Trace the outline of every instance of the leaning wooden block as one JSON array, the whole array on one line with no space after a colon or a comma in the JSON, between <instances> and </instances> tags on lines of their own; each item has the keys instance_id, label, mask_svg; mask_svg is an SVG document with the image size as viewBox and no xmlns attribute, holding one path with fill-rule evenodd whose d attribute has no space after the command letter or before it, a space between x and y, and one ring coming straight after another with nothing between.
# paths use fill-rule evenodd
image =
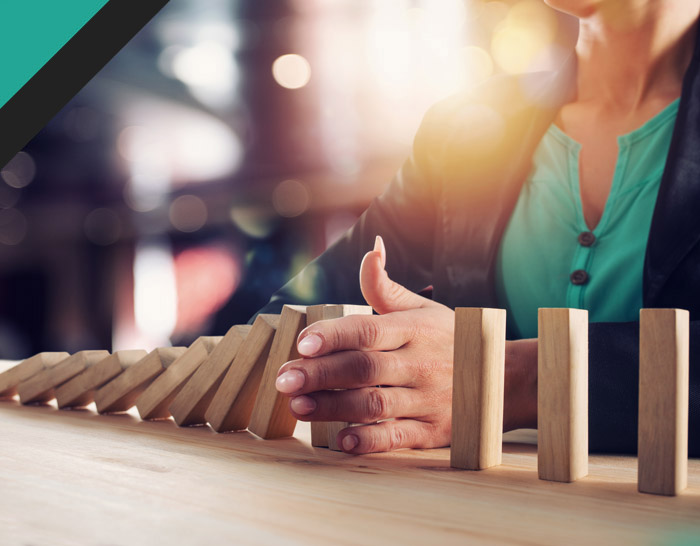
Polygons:
<instances>
[{"instance_id":1,"label":"leaning wooden block","mask_svg":"<svg viewBox=\"0 0 700 546\"><path fill-rule=\"evenodd\" d=\"M124 350L113 353L74 377L56 389L55 394L58 407L63 408L83 407L93 402L96 390L147 355L145 350Z\"/></svg>"},{"instance_id":2,"label":"leaning wooden block","mask_svg":"<svg viewBox=\"0 0 700 546\"><path fill-rule=\"evenodd\" d=\"M280 315L264 315L257 316L250 332L241 346L212 400L210 405L206 412L206 420L215 431L220 432L239 430L243 430L248 427L256 397L273 340L278 327Z\"/></svg>"},{"instance_id":3,"label":"leaning wooden block","mask_svg":"<svg viewBox=\"0 0 700 546\"><path fill-rule=\"evenodd\" d=\"M275 385L278 372L281 366L287 361L299 358L296 346L297 337L306 325L306 313L304 307L285 305L281 313L279 326L273 340L250 420L249 430L260 437L266 439L288 437L293 435L296 424L296 419L291 413L288 407L288 398L277 391Z\"/></svg>"},{"instance_id":4,"label":"leaning wooden block","mask_svg":"<svg viewBox=\"0 0 700 546\"><path fill-rule=\"evenodd\" d=\"M673 309L641 309L640 314L639 386L638 456L638 488L640 492L664 495L676 495L687 486L688 448L689 380L689 314L687 310Z\"/></svg>"},{"instance_id":5,"label":"leaning wooden block","mask_svg":"<svg viewBox=\"0 0 700 546\"><path fill-rule=\"evenodd\" d=\"M197 425L206 423L206 412L218 388L243 342L250 331L251 326L245 325L237 325L230 328L227 333L212 351L208 358L195 372L179 392L169 407L169 411L177 424L181 426Z\"/></svg>"},{"instance_id":6,"label":"leaning wooden block","mask_svg":"<svg viewBox=\"0 0 700 546\"><path fill-rule=\"evenodd\" d=\"M35 375L18 386L19 397L22 404L43 403L52 400L55 396L55 389L76 375L109 355L109 351L97 350L87 350L78 352L66 358L55 365Z\"/></svg>"},{"instance_id":7,"label":"leaning wooden block","mask_svg":"<svg viewBox=\"0 0 700 546\"><path fill-rule=\"evenodd\" d=\"M176 395L197 369L209 356L211 352L222 338L221 336L205 337L200 337L160 375L143 392L136 402L136 406L140 416L143 420L165 419L170 417L169 407Z\"/></svg>"},{"instance_id":8,"label":"leaning wooden block","mask_svg":"<svg viewBox=\"0 0 700 546\"><path fill-rule=\"evenodd\" d=\"M542 308L538 314L538 472L540 479L553 481L572 482L588 474L588 314L586 310L559 308Z\"/></svg>"},{"instance_id":9,"label":"leaning wooden block","mask_svg":"<svg viewBox=\"0 0 700 546\"><path fill-rule=\"evenodd\" d=\"M0 374L0 398L11 397L17 394L17 388L19 384L29 379L44 370L52 367L69 357L69 353L63 352L43 352L29 358Z\"/></svg>"},{"instance_id":10,"label":"leaning wooden block","mask_svg":"<svg viewBox=\"0 0 700 546\"><path fill-rule=\"evenodd\" d=\"M370 306L356 305L347 305L323 304L307 307L307 326L319 321L339 318L351 315L372 315L372 309ZM328 447L333 450L338 451L342 451L337 443L337 436L340 431L352 424L345 422L323 422L311 421L311 438L312 446L317 447Z\"/></svg>"},{"instance_id":11,"label":"leaning wooden block","mask_svg":"<svg viewBox=\"0 0 700 546\"><path fill-rule=\"evenodd\" d=\"M137 399L150 383L178 358L187 349L183 347L168 347L155 349L104 386L96 391L94 398L98 413L113 413L127 411L134 405Z\"/></svg>"},{"instance_id":12,"label":"leaning wooden block","mask_svg":"<svg viewBox=\"0 0 700 546\"><path fill-rule=\"evenodd\" d=\"M455 319L452 412L452 433L450 463L451 467L472 470L480 470L501 464L503 423L505 356L506 312L501 309L471 308L455 308Z\"/></svg>"}]
</instances>

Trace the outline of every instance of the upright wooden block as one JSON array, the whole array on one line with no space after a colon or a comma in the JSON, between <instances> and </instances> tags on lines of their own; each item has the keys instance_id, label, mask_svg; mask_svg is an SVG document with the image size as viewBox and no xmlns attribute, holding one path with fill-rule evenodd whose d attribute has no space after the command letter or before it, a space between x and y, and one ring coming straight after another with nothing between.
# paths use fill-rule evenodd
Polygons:
<instances>
[{"instance_id":1,"label":"upright wooden block","mask_svg":"<svg viewBox=\"0 0 700 546\"><path fill-rule=\"evenodd\" d=\"M58 407L63 408L83 407L93 402L96 390L147 355L145 350L121 350L106 357L74 377L56 389L55 394Z\"/></svg>"},{"instance_id":2,"label":"upright wooden block","mask_svg":"<svg viewBox=\"0 0 700 546\"><path fill-rule=\"evenodd\" d=\"M76 353L64 359L53 366L42 371L25 381L21 383L17 387L21 403L24 404L48 402L55 397L55 389L84 370L108 356L110 352L102 350L84 350Z\"/></svg>"},{"instance_id":3,"label":"upright wooden block","mask_svg":"<svg viewBox=\"0 0 700 546\"><path fill-rule=\"evenodd\" d=\"M689 377L689 314L687 310L673 309L641 309L640 314L639 384L638 465L638 488L640 492L664 495L676 495L687 486L688 447Z\"/></svg>"},{"instance_id":4,"label":"upright wooden block","mask_svg":"<svg viewBox=\"0 0 700 546\"><path fill-rule=\"evenodd\" d=\"M586 310L559 308L540 308L538 315L538 472L540 479L553 481L572 482L588 474L588 314Z\"/></svg>"},{"instance_id":5,"label":"upright wooden block","mask_svg":"<svg viewBox=\"0 0 700 546\"><path fill-rule=\"evenodd\" d=\"M480 470L501 464L502 450L505 360L506 310L501 309L471 308L455 308L455 315L452 415L452 433L450 463L452 467L473 470Z\"/></svg>"},{"instance_id":6,"label":"upright wooden block","mask_svg":"<svg viewBox=\"0 0 700 546\"><path fill-rule=\"evenodd\" d=\"M145 390L136 401L136 406L140 416L143 420L165 419L170 417L169 406L183 386L206 359L222 338L221 336L204 337L200 337L160 375Z\"/></svg>"},{"instance_id":7,"label":"upright wooden block","mask_svg":"<svg viewBox=\"0 0 700 546\"><path fill-rule=\"evenodd\" d=\"M280 315L263 315L257 316L250 332L241 346L212 400L210 405L206 412L206 420L215 431L219 432L243 430L248 427L253 408L275 333L279 324Z\"/></svg>"},{"instance_id":8,"label":"upright wooden block","mask_svg":"<svg viewBox=\"0 0 700 546\"><path fill-rule=\"evenodd\" d=\"M94 397L98 413L113 413L126 411L130 409L147 386L180 356L185 352L186 348L182 347L169 347L155 349L104 386L97 390Z\"/></svg>"},{"instance_id":9,"label":"upright wooden block","mask_svg":"<svg viewBox=\"0 0 700 546\"><path fill-rule=\"evenodd\" d=\"M223 338L212 351L208 358L196 371L176 396L170 406L169 410L176 423L181 426L197 425L206 423L206 412L218 388L251 328L247 325L237 325L230 328Z\"/></svg>"},{"instance_id":10,"label":"upright wooden block","mask_svg":"<svg viewBox=\"0 0 700 546\"><path fill-rule=\"evenodd\" d=\"M12 397L17 394L17 388L19 384L29 379L44 370L52 367L71 355L65 352L42 352L24 360L22 362L0 374L0 398Z\"/></svg>"},{"instance_id":11,"label":"upright wooden block","mask_svg":"<svg viewBox=\"0 0 700 546\"><path fill-rule=\"evenodd\" d=\"M282 311L278 328L272 343L261 382L254 405L248 429L261 438L268 439L288 437L293 435L296 424L296 419L288 408L288 397L281 394L276 390L275 384L278 372L281 366L288 361L300 358L296 346L297 337L306 325L306 312L304 307L285 305Z\"/></svg>"},{"instance_id":12,"label":"upright wooden block","mask_svg":"<svg viewBox=\"0 0 700 546\"><path fill-rule=\"evenodd\" d=\"M372 315L372 309L370 306L352 305L321 304L307 307L307 326L319 321L339 318L350 315ZM311 421L311 442L314 447L328 447L333 450L337 451L341 451L340 447L337 443L337 436L340 431L352 425L346 422L329 422Z\"/></svg>"}]
</instances>

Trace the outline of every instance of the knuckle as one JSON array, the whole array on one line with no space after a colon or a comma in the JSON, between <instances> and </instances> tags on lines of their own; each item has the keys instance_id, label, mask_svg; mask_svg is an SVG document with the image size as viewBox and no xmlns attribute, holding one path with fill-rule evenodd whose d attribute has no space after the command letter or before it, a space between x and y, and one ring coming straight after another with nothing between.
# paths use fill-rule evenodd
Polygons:
<instances>
[{"instance_id":1,"label":"knuckle","mask_svg":"<svg viewBox=\"0 0 700 546\"><path fill-rule=\"evenodd\" d=\"M371 349L376 346L381 334L379 326L377 324L375 320L357 320L358 349L365 350Z\"/></svg>"},{"instance_id":2,"label":"knuckle","mask_svg":"<svg viewBox=\"0 0 700 546\"><path fill-rule=\"evenodd\" d=\"M379 389L373 389L369 391L367 399L367 417L372 421L378 421L387 418L388 412L388 401L386 395Z\"/></svg>"},{"instance_id":3,"label":"knuckle","mask_svg":"<svg viewBox=\"0 0 700 546\"><path fill-rule=\"evenodd\" d=\"M399 449L403 447L407 447L409 444L409 435L407 431L403 428L399 426L392 426L389 432L389 441L388 450L394 450Z\"/></svg>"},{"instance_id":4,"label":"knuckle","mask_svg":"<svg viewBox=\"0 0 700 546\"><path fill-rule=\"evenodd\" d=\"M356 355L355 368L355 373L357 381L364 386L375 385L379 376L380 366L377 355L372 352L357 351Z\"/></svg>"},{"instance_id":5,"label":"knuckle","mask_svg":"<svg viewBox=\"0 0 700 546\"><path fill-rule=\"evenodd\" d=\"M327 362L321 361L316 367L315 372L313 375L312 383L311 387L315 390L325 389L328 384L330 376L329 366Z\"/></svg>"}]
</instances>

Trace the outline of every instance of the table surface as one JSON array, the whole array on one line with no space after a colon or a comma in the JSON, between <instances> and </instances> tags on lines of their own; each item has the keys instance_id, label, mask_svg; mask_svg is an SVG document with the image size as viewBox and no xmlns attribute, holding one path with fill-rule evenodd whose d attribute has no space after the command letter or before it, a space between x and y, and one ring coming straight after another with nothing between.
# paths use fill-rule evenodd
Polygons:
<instances>
[{"instance_id":1,"label":"table surface","mask_svg":"<svg viewBox=\"0 0 700 546\"><path fill-rule=\"evenodd\" d=\"M533 430L507 435L501 466L478 472L450 469L448 449L398 451L393 453L352 456L310 446L308 424L299 424L294 438L264 441L247 432L217 434L208 427L178 428L173 421L143 422L133 413L101 416L90 410L58 411L54 405L25 407L13 400L0 402L0 541L4 544L311 544L507 544L700 544L700 459L689 462L689 488L676 498L641 494L636 491L636 457L591 456L589 476L571 485L538 480Z\"/></svg>"}]
</instances>

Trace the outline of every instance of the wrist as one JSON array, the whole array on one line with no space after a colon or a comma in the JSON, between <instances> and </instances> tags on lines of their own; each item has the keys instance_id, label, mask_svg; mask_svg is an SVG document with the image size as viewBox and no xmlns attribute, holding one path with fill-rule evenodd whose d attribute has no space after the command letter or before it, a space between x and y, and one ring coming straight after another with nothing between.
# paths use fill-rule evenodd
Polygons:
<instances>
[{"instance_id":1,"label":"wrist","mask_svg":"<svg viewBox=\"0 0 700 546\"><path fill-rule=\"evenodd\" d=\"M504 387L504 431L520 428L537 428L537 339L525 339L506 342L505 382Z\"/></svg>"}]
</instances>

